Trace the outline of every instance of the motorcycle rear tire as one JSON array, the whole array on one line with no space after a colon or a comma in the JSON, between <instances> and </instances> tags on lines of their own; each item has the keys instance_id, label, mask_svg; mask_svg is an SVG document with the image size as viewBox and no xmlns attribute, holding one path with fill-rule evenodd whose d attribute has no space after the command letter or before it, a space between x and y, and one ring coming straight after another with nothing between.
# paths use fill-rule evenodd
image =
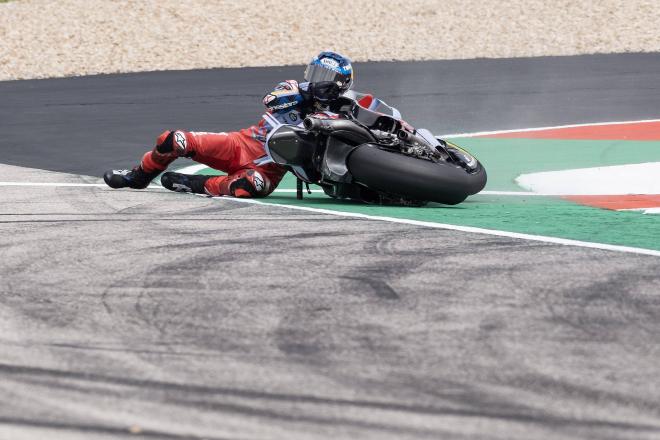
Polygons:
<instances>
[{"instance_id":1,"label":"motorcycle rear tire","mask_svg":"<svg viewBox=\"0 0 660 440\"><path fill-rule=\"evenodd\" d=\"M415 200L435 202L450 205L454 205L462 202L470 195L475 194L484 188L487 178L486 172L480 162L474 172L469 173L463 168L457 165L445 162L433 162L382 149L372 145L362 145L353 151L347 161L348 168L355 180L369 188Z\"/></svg>"}]
</instances>

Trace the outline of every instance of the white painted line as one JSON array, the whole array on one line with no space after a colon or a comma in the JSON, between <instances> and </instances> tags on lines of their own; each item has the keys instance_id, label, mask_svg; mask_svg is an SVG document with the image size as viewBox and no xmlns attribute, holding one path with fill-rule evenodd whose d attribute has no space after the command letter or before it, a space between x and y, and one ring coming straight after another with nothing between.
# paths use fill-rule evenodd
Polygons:
<instances>
[{"instance_id":1,"label":"white painted line","mask_svg":"<svg viewBox=\"0 0 660 440\"><path fill-rule=\"evenodd\" d=\"M523 191L481 191L478 195L491 195L514 196L544 196L557 195L555 194L543 193L539 193ZM297 191L294 189L276 189L272 192L279 193L294 193ZM314 193L324 193L324 190L312 189L311 192ZM302 191L306 194L306 189Z\"/></svg>"},{"instance_id":2,"label":"white painted line","mask_svg":"<svg viewBox=\"0 0 660 440\"><path fill-rule=\"evenodd\" d=\"M272 206L338 216L390 222L465 232L482 234L565 245L646 255L660 257L660 251L639 248L582 241L504 231L423 221L380 216L373 216L365 214L337 211L315 208L263 202L253 199L245 199L229 197L212 197L216 199L228 199L241 203L249 203L267 206ZM57 187L108 187L104 184L80 183L19 182L0 182L0 186ZM541 195L543 194L516 192L502 192L492 191L483 193L492 193L506 195ZM148 188L168 191L161 186L152 184ZM659 214L660 210L652 209L644 211L648 214ZM208 197L202 194L196 194L197 196ZM294 192L296 190L282 190Z\"/></svg>"},{"instance_id":3,"label":"white painted line","mask_svg":"<svg viewBox=\"0 0 660 440\"><path fill-rule=\"evenodd\" d=\"M0 182L0 187L5 186L30 187L95 187L110 188L104 183L80 183L58 182L11 182ZM296 189L277 189L273 192L282 193L295 193ZM153 183L148 186L148 189L167 189L157 183ZM311 189L312 193L323 193L323 190Z\"/></svg>"},{"instance_id":4,"label":"white painted line","mask_svg":"<svg viewBox=\"0 0 660 440\"><path fill-rule=\"evenodd\" d=\"M0 186L17 186L40 187L107 187L106 184L83 183L51 182L0 182Z\"/></svg>"},{"instance_id":5,"label":"white painted line","mask_svg":"<svg viewBox=\"0 0 660 440\"><path fill-rule=\"evenodd\" d=\"M194 164L196 165L191 165L184 167L180 169L172 170L178 173L187 174L194 174L204 169L211 168L206 165L202 164Z\"/></svg>"},{"instance_id":6,"label":"white painted line","mask_svg":"<svg viewBox=\"0 0 660 440\"><path fill-rule=\"evenodd\" d=\"M295 189L276 189L272 192L279 193L296 193L297 190ZM311 189L311 192L314 193L324 193L324 191L323 190ZM303 190L303 193L307 194L307 190Z\"/></svg>"},{"instance_id":7,"label":"white painted line","mask_svg":"<svg viewBox=\"0 0 660 440\"><path fill-rule=\"evenodd\" d=\"M531 132L556 129L571 128L594 126L601 126L625 124L644 123L660 122L660 119L647 119L645 120L619 121L588 123L576 124L528 128L487 131L462 133L445 134L437 136L441 138L470 137L492 135L512 133L523 132Z\"/></svg>"},{"instance_id":8,"label":"white painted line","mask_svg":"<svg viewBox=\"0 0 660 440\"><path fill-rule=\"evenodd\" d=\"M0 182L0 186L38 187L104 187L109 188L105 183L79 183L57 182L9 182ZM503 191L483 191L478 194L491 195L518 196L538 196L551 195L549 194L526 192ZM288 189L284 188L274 190L275 193L295 193L296 189ZM160 185L153 183L147 188L152 189L165 189ZM318 189L311 189L312 193L322 193L325 191ZM303 193L307 193L305 189Z\"/></svg>"},{"instance_id":9,"label":"white painted line","mask_svg":"<svg viewBox=\"0 0 660 440\"><path fill-rule=\"evenodd\" d=\"M345 212L323 209L299 206L263 202L253 199L229 198L233 201L241 203L256 204L267 206L273 206L317 213L337 216L389 222L464 232L481 234L549 243L562 245L629 253L660 257L660 251L624 246L598 243L544 236L520 233L465 226L461 226L431 222L380 216L375 216L358 213ZM226 199L229 197L213 197L219 199Z\"/></svg>"},{"instance_id":10,"label":"white painted line","mask_svg":"<svg viewBox=\"0 0 660 440\"><path fill-rule=\"evenodd\" d=\"M104 183L81 183L59 182L14 182L10 181L8 182L0 182L0 187L7 187L11 186L16 187L98 187L111 189ZM166 189L161 186L156 184L151 184L147 187L150 189Z\"/></svg>"}]
</instances>

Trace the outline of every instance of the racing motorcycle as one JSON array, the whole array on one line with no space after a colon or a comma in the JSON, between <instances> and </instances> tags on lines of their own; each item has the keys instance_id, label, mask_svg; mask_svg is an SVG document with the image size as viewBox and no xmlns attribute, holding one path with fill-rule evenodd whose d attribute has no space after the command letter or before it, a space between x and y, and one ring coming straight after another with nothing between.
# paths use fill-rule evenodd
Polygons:
<instances>
[{"instance_id":1,"label":"racing motorcycle","mask_svg":"<svg viewBox=\"0 0 660 440\"><path fill-rule=\"evenodd\" d=\"M450 142L434 137L427 129L415 129L400 118L397 110L381 102L378 108L362 106L357 100L343 96L331 104L327 111L311 114L298 126L283 124L269 114L263 116L272 128L267 137L265 147L267 155L254 162L259 165L272 162L282 165L297 177L297 198L302 199L302 183L310 194L309 184L319 185L328 196L338 199L347 199L376 204L412 206L422 206L429 202L455 205L483 189L487 179L486 171L480 162L466 150Z\"/></svg>"}]
</instances>

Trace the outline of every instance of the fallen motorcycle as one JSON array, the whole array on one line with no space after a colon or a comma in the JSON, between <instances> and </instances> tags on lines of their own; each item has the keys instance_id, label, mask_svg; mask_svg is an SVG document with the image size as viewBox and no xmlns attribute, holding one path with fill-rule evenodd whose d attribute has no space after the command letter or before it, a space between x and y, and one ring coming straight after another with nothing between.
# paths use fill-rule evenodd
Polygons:
<instances>
[{"instance_id":1,"label":"fallen motorcycle","mask_svg":"<svg viewBox=\"0 0 660 440\"><path fill-rule=\"evenodd\" d=\"M268 113L263 117L272 128L267 138L265 147L267 156L254 162L260 164L274 162L288 168L298 179L298 198L302 198L302 183L319 185L328 196L339 199L348 199L377 204L413 206L421 206L429 202L455 205L483 189L487 179L486 171L480 162L466 150L450 142L434 137L427 129L415 129L397 117L399 113L394 109L394 115L368 109L349 97L340 97L328 110L308 116L300 126L282 124Z\"/></svg>"}]
</instances>

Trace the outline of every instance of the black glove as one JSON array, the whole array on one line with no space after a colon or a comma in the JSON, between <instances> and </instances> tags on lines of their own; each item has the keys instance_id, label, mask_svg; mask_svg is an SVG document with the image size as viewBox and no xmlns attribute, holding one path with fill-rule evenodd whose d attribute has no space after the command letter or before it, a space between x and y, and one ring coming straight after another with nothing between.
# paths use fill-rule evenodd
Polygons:
<instances>
[{"instance_id":1,"label":"black glove","mask_svg":"<svg viewBox=\"0 0 660 440\"><path fill-rule=\"evenodd\" d=\"M315 100L323 103L335 100L340 96L340 88L335 82L331 81L320 81L322 82L310 83L309 86L309 91L314 99Z\"/></svg>"}]
</instances>

